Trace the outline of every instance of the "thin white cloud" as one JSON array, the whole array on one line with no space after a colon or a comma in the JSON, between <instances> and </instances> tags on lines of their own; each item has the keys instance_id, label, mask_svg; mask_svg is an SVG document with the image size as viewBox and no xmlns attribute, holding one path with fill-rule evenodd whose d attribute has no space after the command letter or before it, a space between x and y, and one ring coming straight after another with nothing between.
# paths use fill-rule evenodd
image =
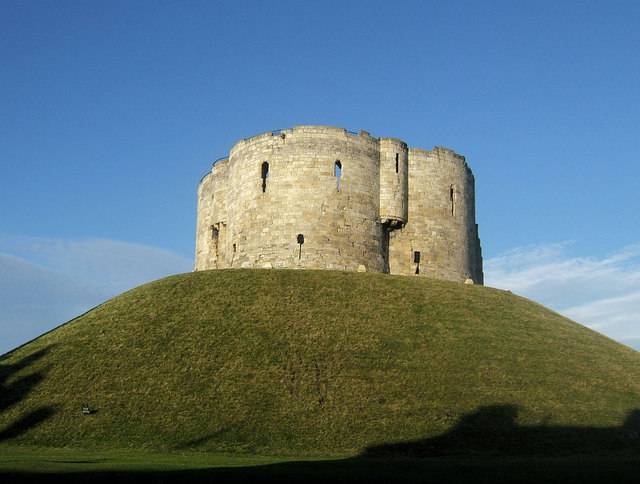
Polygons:
<instances>
[{"instance_id":1,"label":"thin white cloud","mask_svg":"<svg viewBox=\"0 0 640 484\"><path fill-rule=\"evenodd\" d=\"M0 354L126 290L146 282L168 275L191 270L193 260L163 249L138 244L102 239L79 240L0 236L0 332Z\"/></svg>"},{"instance_id":2,"label":"thin white cloud","mask_svg":"<svg viewBox=\"0 0 640 484\"><path fill-rule=\"evenodd\" d=\"M121 292L134 286L173 273L192 270L193 261L171 251L151 246L107 239L53 239L29 237L0 237L0 251L19 257L47 270L72 277L77 281L109 293Z\"/></svg>"},{"instance_id":3,"label":"thin white cloud","mask_svg":"<svg viewBox=\"0 0 640 484\"><path fill-rule=\"evenodd\" d=\"M577 257L570 255L570 243L557 243L548 245L518 248L485 261L485 281L487 285L510 290L542 303L573 319L622 342L635 345L640 338L640 244L631 245L603 258Z\"/></svg>"},{"instance_id":4,"label":"thin white cloud","mask_svg":"<svg viewBox=\"0 0 640 484\"><path fill-rule=\"evenodd\" d=\"M101 293L76 282L73 278L47 270L15 256L0 253L0 324L0 354L77 315L100 302L104 298Z\"/></svg>"}]
</instances>

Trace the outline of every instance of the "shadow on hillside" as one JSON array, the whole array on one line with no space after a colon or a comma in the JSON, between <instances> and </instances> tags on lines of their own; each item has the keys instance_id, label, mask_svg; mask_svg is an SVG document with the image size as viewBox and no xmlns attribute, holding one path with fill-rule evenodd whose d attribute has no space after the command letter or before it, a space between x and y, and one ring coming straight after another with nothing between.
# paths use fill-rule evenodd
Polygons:
<instances>
[{"instance_id":1,"label":"shadow on hillside","mask_svg":"<svg viewBox=\"0 0 640 484\"><path fill-rule=\"evenodd\" d=\"M563 426L540 425L530 426L517 424L517 420L520 407L516 405L494 405L480 407L474 412L464 415L460 419L449 431L434 437L401 442L385 443L368 447L358 456L362 458L393 458L397 457L414 458L449 456L500 456L535 455L550 456L598 453L604 451L631 451L640 453L640 409L629 412L622 426L616 427ZM198 446L213 441L225 432L225 428L216 432L185 442L175 447L175 451L196 450Z\"/></svg>"},{"instance_id":2,"label":"shadow on hillside","mask_svg":"<svg viewBox=\"0 0 640 484\"><path fill-rule=\"evenodd\" d=\"M518 407L513 405L485 406L462 417L450 431L436 437L372 446L354 458L318 461L297 461L255 466L237 466L159 471L88 471L81 466L86 461L79 461L79 467L60 473L3 473L14 482L27 482L34 477L47 482L83 482L90 479L95 484L101 482L146 482L161 483L178 482L182 484L194 482L301 482L305 484L331 482L434 482L484 483L507 482L531 483L548 482L581 483L604 482L637 482L640 462L640 410L631 411L623 425L614 427L522 426L517 424ZM101 464L107 469L117 466L119 462L101 458Z\"/></svg>"},{"instance_id":3,"label":"shadow on hillside","mask_svg":"<svg viewBox=\"0 0 640 484\"><path fill-rule=\"evenodd\" d=\"M174 450L180 451L187 450L192 450L203 444L205 444L219 437L225 433L227 429L223 428L215 432L205 435L204 436L186 441L174 447Z\"/></svg>"},{"instance_id":4,"label":"shadow on hillside","mask_svg":"<svg viewBox=\"0 0 640 484\"><path fill-rule=\"evenodd\" d=\"M599 453L603 451L632 451L640 454L640 410L635 410L629 413L622 426L614 427L550 426L551 425L521 426L517 424L519 407L515 405L496 405L481 407L475 412L463 416L451 430L436 437L396 443L381 444L367 448L361 457L434 457L450 455L497 455L501 456L530 455L542 455L551 456Z\"/></svg>"},{"instance_id":5,"label":"shadow on hillside","mask_svg":"<svg viewBox=\"0 0 640 484\"><path fill-rule=\"evenodd\" d=\"M46 376L46 369L42 369L14 379L19 372L26 369L46 355L51 350L52 346L48 346L24 357L17 362L12 364L4 363L5 357L0 360L0 416L10 408L23 401ZM19 418L0 429L0 442L16 437L46 420L55 413L55 408L51 406L42 406L25 414Z\"/></svg>"}]
</instances>

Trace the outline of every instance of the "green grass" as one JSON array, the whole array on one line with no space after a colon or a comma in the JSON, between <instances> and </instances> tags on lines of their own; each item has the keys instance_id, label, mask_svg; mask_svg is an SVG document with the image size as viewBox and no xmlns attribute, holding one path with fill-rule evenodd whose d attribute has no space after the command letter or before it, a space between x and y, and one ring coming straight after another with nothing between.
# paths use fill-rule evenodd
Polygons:
<instances>
[{"instance_id":1,"label":"green grass","mask_svg":"<svg viewBox=\"0 0 640 484\"><path fill-rule=\"evenodd\" d=\"M421 278L320 271L226 270L177 275L133 289L0 359L0 443L24 446L83 448L91 452L130 449L176 453L189 451L231 453L238 459L252 455L338 458L376 454L431 455L439 453L531 453L615 450L637 447L635 433L622 423L640 406L640 354L539 305L505 291ZM97 410L89 416L81 413L85 401Z\"/></svg>"},{"instance_id":2,"label":"green grass","mask_svg":"<svg viewBox=\"0 0 640 484\"><path fill-rule=\"evenodd\" d=\"M411 459L376 459L364 458L295 460L290 458L250 455L233 455L214 453L154 453L137 450L93 450L17 447L0 445L0 480L14 484L21 482L90 482L94 483L131 482L139 483L242 482L267 482L271 483L292 482L314 483L339 482L404 482L441 483L445 482L474 483L516 482L521 483L560 482L565 483L598 483L603 482L636 483L639 458L628 455L541 457L522 456L514 457L458 457Z\"/></svg>"},{"instance_id":3,"label":"green grass","mask_svg":"<svg viewBox=\"0 0 640 484\"><path fill-rule=\"evenodd\" d=\"M92 450L69 448L42 448L27 446L14 446L0 445L0 472L26 472L58 474L81 472L121 471L130 473L152 471L162 472L216 468L239 468L282 463L290 461L290 459L268 456L186 452L182 453L162 453L128 449Z\"/></svg>"}]
</instances>

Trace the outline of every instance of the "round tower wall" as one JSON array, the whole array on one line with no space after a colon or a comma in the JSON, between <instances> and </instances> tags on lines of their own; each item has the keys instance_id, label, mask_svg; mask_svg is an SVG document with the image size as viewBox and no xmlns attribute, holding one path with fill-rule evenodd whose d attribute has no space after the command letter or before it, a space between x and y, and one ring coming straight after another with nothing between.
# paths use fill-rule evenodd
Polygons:
<instances>
[{"instance_id":1,"label":"round tower wall","mask_svg":"<svg viewBox=\"0 0 640 484\"><path fill-rule=\"evenodd\" d=\"M212 262L210 259L211 252L209 230L211 225L212 211L212 173L210 172L203 177L198 186L197 197L196 243L195 264L195 270L208 268L212 266Z\"/></svg>"},{"instance_id":2,"label":"round tower wall","mask_svg":"<svg viewBox=\"0 0 640 484\"><path fill-rule=\"evenodd\" d=\"M409 200L408 220L405 227L390 234L389 264L391 274L414 274L458 281L472 280L476 283L482 283L482 273L479 243L475 221L474 178L463 157L448 149L438 147L431 151L409 148L409 178L408 182Z\"/></svg>"},{"instance_id":3,"label":"round tower wall","mask_svg":"<svg viewBox=\"0 0 640 484\"><path fill-rule=\"evenodd\" d=\"M312 268L357 270L362 266L371 271L384 271L386 262L381 249L384 236L379 219L379 141L365 133L353 134L339 128L316 126L301 126L257 136L239 142L231 149L225 181L227 206L225 242L228 249L223 258L218 257L216 268L235 267ZM303 243L299 243L298 234L304 237Z\"/></svg>"},{"instance_id":4,"label":"round tower wall","mask_svg":"<svg viewBox=\"0 0 640 484\"><path fill-rule=\"evenodd\" d=\"M212 171L203 177L198 187L196 234L196 248L195 269L198 270L224 267L224 259L228 249L225 244L226 236L227 212L226 194L227 190L227 174L229 163L229 159L221 159L212 167Z\"/></svg>"},{"instance_id":5,"label":"round tower wall","mask_svg":"<svg viewBox=\"0 0 640 484\"><path fill-rule=\"evenodd\" d=\"M408 211L408 147L403 141L392 138L380 138L380 219L382 223L391 227L397 227L402 225L407 221Z\"/></svg>"}]
</instances>

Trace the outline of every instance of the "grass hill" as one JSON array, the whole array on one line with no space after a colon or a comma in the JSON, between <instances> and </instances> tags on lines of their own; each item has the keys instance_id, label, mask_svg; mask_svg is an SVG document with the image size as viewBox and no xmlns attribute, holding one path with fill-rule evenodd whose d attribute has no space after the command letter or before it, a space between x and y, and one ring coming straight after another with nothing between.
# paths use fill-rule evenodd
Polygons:
<instances>
[{"instance_id":1,"label":"grass hill","mask_svg":"<svg viewBox=\"0 0 640 484\"><path fill-rule=\"evenodd\" d=\"M225 270L176 275L135 288L0 358L0 442L44 446L245 452L278 455L354 455L358 453L457 451L463 443L467 449L507 451L527 447L539 452L565 439L570 445L592 439L595 449L637 438L636 410L640 405L640 354L526 299L504 291L422 278L321 271ZM83 403L91 406L92 414L82 414Z\"/></svg>"}]
</instances>

